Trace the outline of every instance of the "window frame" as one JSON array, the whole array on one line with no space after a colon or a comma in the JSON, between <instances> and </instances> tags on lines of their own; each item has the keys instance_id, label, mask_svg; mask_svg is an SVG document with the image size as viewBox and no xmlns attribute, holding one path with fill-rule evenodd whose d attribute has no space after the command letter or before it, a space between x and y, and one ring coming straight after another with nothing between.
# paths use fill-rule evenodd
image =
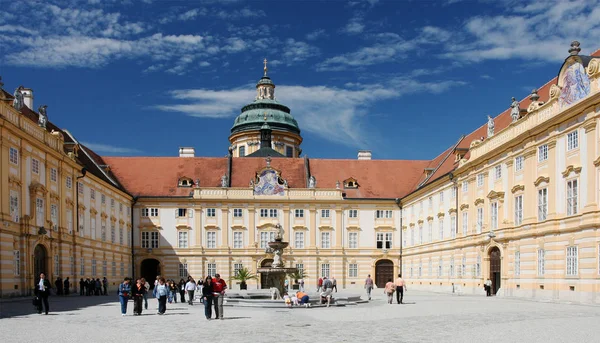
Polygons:
<instances>
[{"instance_id":1,"label":"window frame","mask_svg":"<svg viewBox=\"0 0 600 343\"><path fill-rule=\"evenodd\" d=\"M189 232L186 230L178 230L177 233L177 240L178 248L183 249L185 249L189 248Z\"/></svg>"},{"instance_id":2,"label":"window frame","mask_svg":"<svg viewBox=\"0 0 600 343\"><path fill-rule=\"evenodd\" d=\"M494 177L495 181L501 180L502 178L502 166L503 165L499 164L494 167Z\"/></svg>"},{"instance_id":3,"label":"window frame","mask_svg":"<svg viewBox=\"0 0 600 343\"><path fill-rule=\"evenodd\" d=\"M305 238L304 231L302 231L296 230L294 233L294 247L297 249L304 249L305 247Z\"/></svg>"},{"instance_id":4,"label":"window frame","mask_svg":"<svg viewBox=\"0 0 600 343\"><path fill-rule=\"evenodd\" d=\"M578 178L573 178L575 179L570 179L566 181L566 215L569 216L578 214L579 207L579 185Z\"/></svg>"},{"instance_id":5,"label":"window frame","mask_svg":"<svg viewBox=\"0 0 600 343\"><path fill-rule=\"evenodd\" d=\"M321 209L321 218L330 218L330 210L328 209Z\"/></svg>"},{"instance_id":6,"label":"window frame","mask_svg":"<svg viewBox=\"0 0 600 343\"><path fill-rule=\"evenodd\" d=\"M358 210L356 209L349 209L348 212L348 218L358 218Z\"/></svg>"},{"instance_id":7,"label":"window frame","mask_svg":"<svg viewBox=\"0 0 600 343\"><path fill-rule=\"evenodd\" d=\"M357 278L358 276L358 264L356 263L349 263L348 266L348 278Z\"/></svg>"},{"instance_id":8,"label":"window frame","mask_svg":"<svg viewBox=\"0 0 600 343\"><path fill-rule=\"evenodd\" d=\"M18 149L11 146L10 148L9 146L9 162L14 165L18 166L19 164L20 157Z\"/></svg>"},{"instance_id":9,"label":"window frame","mask_svg":"<svg viewBox=\"0 0 600 343\"><path fill-rule=\"evenodd\" d=\"M213 230L208 230L210 231L206 231L206 248L211 249L216 249L217 247L217 232Z\"/></svg>"},{"instance_id":10,"label":"window frame","mask_svg":"<svg viewBox=\"0 0 600 343\"><path fill-rule=\"evenodd\" d=\"M521 272L521 266L520 251L515 251L514 258L514 275L516 276L520 276Z\"/></svg>"},{"instance_id":11,"label":"window frame","mask_svg":"<svg viewBox=\"0 0 600 343\"><path fill-rule=\"evenodd\" d=\"M517 156L515 159L514 163L515 165L515 172L519 172L523 170L524 168L524 157L522 156Z\"/></svg>"},{"instance_id":12,"label":"window frame","mask_svg":"<svg viewBox=\"0 0 600 343\"><path fill-rule=\"evenodd\" d=\"M541 248L539 248L537 252L537 275L541 277L545 276L545 250Z\"/></svg>"},{"instance_id":13,"label":"window frame","mask_svg":"<svg viewBox=\"0 0 600 343\"><path fill-rule=\"evenodd\" d=\"M566 134L567 138L566 137L567 145L567 151L571 151L575 150L579 148L579 141L578 130L576 129ZM572 137L576 137L573 140Z\"/></svg>"},{"instance_id":14,"label":"window frame","mask_svg":"<svg viewBox=\"0 0 600 343\"><path fill-rule=\"evenodd\" d=\"M358 247L358 232L348 232L348 248L351 249L357 249Z\"/></svg>"},{"instance_id":15,"label":"window frame","mask_svg":"<svg viewBox=\"0 0 600 343\"><path fill-rule=\"evenodd\" d=\"M243 231L239 230L237 230L233 232L233 248L236 249L240 249L244 248L244 240Z\"/></svg>"},{"instance_id":16,"label":"window frame","mask_svg":"<svg viewBox=\"0 0 600 343\"><path fill-rule=\"evenodd\" d=\"M40 175L40 160L36 159L37 158L32 158L31 161L31 170L33 174Z\"/></svg>"},{"instance_id":17,"label":"window frame","mask_svg":"<svg viewBox=\"0 0 600 343\"><path fill-rule=\"evenodd\" d=\"M234 208L233 211L233 217L236 218L242 218L243 216L243 209L241 208Z\"/></svg>"},{"instance_id":18,"label":"window frame","mask_svg":"<svg viewBox=\"0 0 600 343\"><path fill-rule=\"evenodd\" d=\"M544 162L548 160L548 152L549 154L548 144L544 144L539 146L538 147L537 151L538 155L538 163L540 163Z\"/></svg>"},{"instance_id":19,"label":"window frame","mask_svg":"<svg viewBox=\"0 0 600 343\"><path fill-rule=\"evenodd\" d=\"M579 275L578 270L579 265L578 260L578 246L574 245L575 246L566 246L566 253L565 258L566 266L565 275L568 277L576 277Z\"/></svg>"},{"instance_id":20,"label":"window frame","mask_svg":"<svg viewBox=\"0 0 600 343\"><path fill-rule=\"evenodd\" d=\"M523 222L523 196L524 195L520 194L514 197L514 225L516 226L520 226Z\"/></svg>"},{"instance_id":21,"label":"window frame","mask_svg":"<svg viewBox=\"0 0 600 343\"><path fill-rule=\"evenodd\" d=\"M547 220L548 210L548 190L547 186L542 188L537 188L538 202L537 206L538 214L538 222L544 221Z\"/></svg>"},{"instance_id":22,"label":"window frame","mask_svg":"<svg viewBox=\"0 0 600 343\"><path fill-rule=\"evenodd\" d=\"M304 209L294 209L294 217L297 218L304 218Z\"/></svg>"},{"instance_id":23,"label":"window frame","mask_svg":"<svg viewBox=\"0 0 600 343\"><path fill-rule=\"evenodd\" d=\"M331 233L328 231L322 231L320 237L321 235L321 241L320 243L321 249L330 249L331 247Z\"/></svg>"},{"instance_id":24,"label":"window frame","mask_svg":"<svg viewBox=\"0 0 600 343\"><path fill-rule=\"evenodd\" d=\"M215 218L216 216L216 209L214 208L207 208L206 211L206 216L211 218Z\"/></svg>"}]
</instances>

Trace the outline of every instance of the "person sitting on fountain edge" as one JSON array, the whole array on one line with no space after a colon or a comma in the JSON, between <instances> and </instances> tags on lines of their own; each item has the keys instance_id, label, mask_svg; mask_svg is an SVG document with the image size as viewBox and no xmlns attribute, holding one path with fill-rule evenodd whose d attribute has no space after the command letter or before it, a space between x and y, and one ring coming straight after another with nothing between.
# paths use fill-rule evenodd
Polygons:
<instances>
[{"instance_id":1,"label":"person sitting on fountain edge","mask_svg":"<svg viewBox=\"0 0 600 343\"><path fill-rule=\"evenodd\" d=\"M306 307L310 307L309 298L309 297L306 293L299 291L296 294L296 296L299 300L300 298L300 305L304 305Z\"/></svg>"}]
</instances>

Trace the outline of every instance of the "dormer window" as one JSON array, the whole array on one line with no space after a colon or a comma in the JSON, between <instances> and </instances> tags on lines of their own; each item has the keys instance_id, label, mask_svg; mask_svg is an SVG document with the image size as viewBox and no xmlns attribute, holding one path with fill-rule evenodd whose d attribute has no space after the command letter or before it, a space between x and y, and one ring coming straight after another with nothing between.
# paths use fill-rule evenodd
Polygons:
<instances>
[{"instance_id":1,"label":"dormer window","mask_svg":"<svg viewBox=\"0 0 600 343\"><path fill-rule=\"evenodd\" d=\"M352 178L350 178L345 180L344 181L344 188L349 189L353 189L358 188L358 184L356 179Z\"/></svg>"},{"instance_id":2,"label":"dormer window","mask_svg":"<svg viewBox=\"0 0 600 343\"><path fill-rule=\"evenodd\" d=\"M193 186L193 182L192 179L185 177L181 178L180 178L178 183L178 187L191 187Z\"/></svg>"},{"instance_id":3,"label":"dormer window","mask_svg":"<svg viewBox=\"0 0 600 343\"><path fill-rule=\"evenodd\" d=\"M458 162L465 157L465 156L468 151L468 149L466 148L456 148L454 152L455 156L455 162Z\"/></svg>"}]
</instances>

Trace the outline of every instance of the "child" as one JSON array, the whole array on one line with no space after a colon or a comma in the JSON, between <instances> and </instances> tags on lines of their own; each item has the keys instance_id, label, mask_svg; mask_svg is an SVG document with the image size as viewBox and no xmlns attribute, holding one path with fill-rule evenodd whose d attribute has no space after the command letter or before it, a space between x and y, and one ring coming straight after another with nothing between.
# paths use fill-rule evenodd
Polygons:
<instances>
[{"instance_id":1,"label":"child","mask_svg":"<svg viewBox=\"0 0 600 343\"><path fill-rule=\"evenodd\" d=\"M289 293L284 293L283 299L285 303L288 308L292 307L292 301L289 295L287 294Z\"/></svg>"}]
</instances>

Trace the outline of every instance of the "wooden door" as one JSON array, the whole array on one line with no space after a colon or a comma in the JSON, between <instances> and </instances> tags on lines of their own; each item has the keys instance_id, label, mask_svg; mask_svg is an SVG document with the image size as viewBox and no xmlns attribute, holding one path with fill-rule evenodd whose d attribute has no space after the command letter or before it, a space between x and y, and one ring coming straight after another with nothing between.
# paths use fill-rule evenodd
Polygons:
<instances>
[{"instance_id":1,"label":"wooden door","mask_svg":"<svg viewBox=\"0 0 600 343\"><path fill-rule=\"evenodd\" d=\"M393 279L394 278L393 274L394 266L392 261L388 260L379 260L376 265L375 280L375 284L380 288L384 288L389 279Z\"/></svg>"},{"instance_id":2,"label":"wooden door","mask_svg":"<svg viewBox=\"0 0 600 343\"><path fill-rule=\"evenodd\" d=\"M501 254L498 248L494 246L490 252L490 278L492 282L492 287L491 292L494 296L501 287Z\"/></svg>"}]
</instances>

